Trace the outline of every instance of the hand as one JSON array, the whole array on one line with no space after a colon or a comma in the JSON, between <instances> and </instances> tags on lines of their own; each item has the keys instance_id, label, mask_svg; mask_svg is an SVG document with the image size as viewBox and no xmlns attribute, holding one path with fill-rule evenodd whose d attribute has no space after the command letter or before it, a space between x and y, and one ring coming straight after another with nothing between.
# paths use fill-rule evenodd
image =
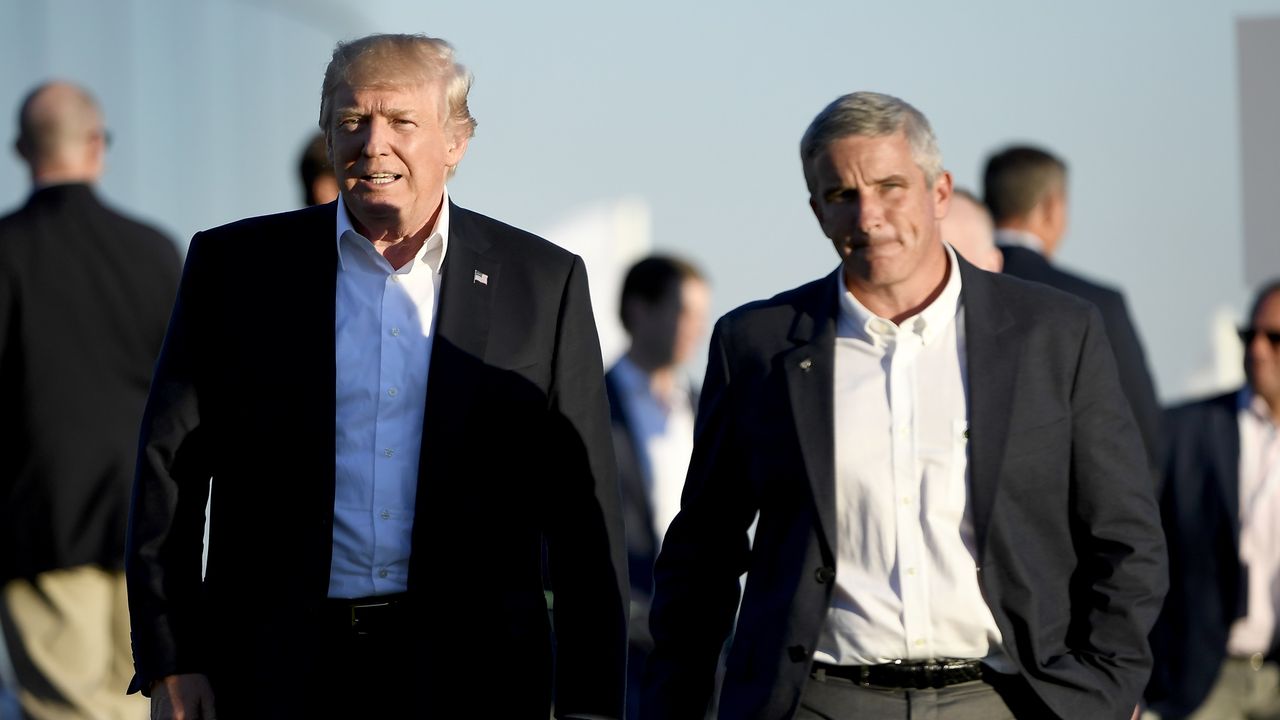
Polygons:
<instances>
[{"instance_id":1,"label":"hand","mask_svg":"<svg viewBox=\"0 0 1280 720\"><path fill-rule=\"evenodd\" d=\"M216 720L212 688L206 676L202 674L180 674L166 676L156 681L151 688L151 720Z\"/></svg>"}]
</instances>

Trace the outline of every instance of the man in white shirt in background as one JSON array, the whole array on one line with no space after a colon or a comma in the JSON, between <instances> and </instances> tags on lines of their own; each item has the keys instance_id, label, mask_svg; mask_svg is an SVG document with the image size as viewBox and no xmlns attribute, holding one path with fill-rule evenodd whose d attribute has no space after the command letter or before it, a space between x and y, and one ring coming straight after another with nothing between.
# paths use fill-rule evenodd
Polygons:
<instances>
[{"instance_id":1,"label":"man in white shirt in background","mask_svg":"<svg viewBox=\"0 0 1280 720\"><path fill-rule=\"evenodd\" d=\"M1100 317L1087 303L1047 287L977 270L942 242L939 228L953 190L928 120L912 106L892 96L861 92L840 97L819 113L801 139L801 155L812 210L843 263L826 277L728 313L714 328L682 509L668 530L657 564L650 626L654 639L642 700L642 720L701 718L710 702L717 660L738 608L740 574L747 578L719 701L719 718L763 720L1129 718L1151 670L1147 638L1165 589L1164 545L1141 439L1122 395ZM759 512L753 544L747 530Z\"/></svg>"},{"instance_id":2,"label":"man in white shirt in background","mask_svg":"<svg viewBox=\"0 0 1280 720\"><path fill-rule=\"evenodd\" d=\"M637 716L641 675L652 640L648 630L648 611L653 589L653 564L668 525L678 511L692 447L697 394L683 370L706 336L711 291L703 273L687 260L658 254L638 261L626 273L621 294L620 317L632 343L624 356L610 369L605 378L610 403L615 452L618 459L627 544L631 599L627 690L628 718Z\"/></svg>"},{"instance_id":3,"label":"man in white shirt in background","mask_svg":"<svg viewBox=\"0 0 1280 720\"><path fill-rule=\"evenodd\" d=\"M1280 719L1280 667L1276 662L1280 608L1280 278L1264 286L1255 297L1246 326L1240 332L1245 348L1246 385L1237 391L1175 407L1166 412L1167 449L1164 456L1162 508L1171 561L1170 593L1151 639L1156 665L1146 696L1153 710L1166 720Z\"/></svg>"}]
</instances>

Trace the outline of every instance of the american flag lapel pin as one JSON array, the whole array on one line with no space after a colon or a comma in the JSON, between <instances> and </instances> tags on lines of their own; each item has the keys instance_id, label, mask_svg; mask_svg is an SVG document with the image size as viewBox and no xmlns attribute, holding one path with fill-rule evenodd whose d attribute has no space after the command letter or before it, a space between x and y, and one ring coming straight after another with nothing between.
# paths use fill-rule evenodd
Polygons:
<instances>
[{"instance_id":1,"label":"american flag lapel pin","mask_svg":"<svg viewBox=\"0 0 1280 720\"><path fill-rule=\"evenodd\" d=\"M473 284L477 283L487 285L489 276L485 273L480 272L479 270L475 270L473 277Z\"/></svg>"}]
</instances>

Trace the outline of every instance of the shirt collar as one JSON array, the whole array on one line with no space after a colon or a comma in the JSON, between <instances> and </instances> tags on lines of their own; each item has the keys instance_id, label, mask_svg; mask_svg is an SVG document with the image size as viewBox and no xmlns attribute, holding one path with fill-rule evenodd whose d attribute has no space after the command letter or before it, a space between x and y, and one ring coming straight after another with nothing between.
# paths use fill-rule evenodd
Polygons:
<instances>
[{"instance_id":1,"label":"shirt collar","mask_svg":"<svg viewBox=\"0 0 1280 720\"><path fill-rule=\"evenodd\" d=\"M955 252L950 246L944 243L948 261L948 280L938 297L921 311L897 324L886 318L879 317L866 308L841 281L838 285L840 292L840 313L842 325L853 335L881 347L891 344L897 333L907 331L918 334L923 344L928 345L953 321L960 308L962 283Z\"/></svg>"},{"instance_id":2,"label":"shirt collar","mask_svg":"<svg viewBox=\"0 0 1280 720\"><path fill-rule=\"evenodd\" d=\"M995 240L997 245L1009 247L1020 247L1035 251L1039 254L1044 255L1044 242L1039 236L1033 233L1021 230L1005 228L995 230Z\"/></svg>"},{"instance_id":3,"label":"shirt collar","mask_svg":"<svg viewBox=\"0 0 1280 720\"><path fill-rule=\"evenodd\" d=\"M450 222L450 198L446 187L443 192L441 207L434 228L416 255L413 262L402 267L399 272L408 272L415 263L425 263L437 274L441 271L448 245ZM339 271L346 270L343 249L343 238L346 237L348 242L376 255L376 251L369 240L355 230L341 193L336 204L336 246L338 253ZM360 243L351 242L358 239L364 241Z\"/></svg>"},{"instance_id":4,"label":"shirt collar","mask_svg":"<svg viewBox=\"0 0 1280 720\"><path fill-rule=\"evenodd\" d=\"M1274 423L1271 410L1265 399L1255 394L1249 386L1245 385L1239 392L1237 398L1239 412L1253 416L1255 420L1269 425Z\"/></svg>"}]
</instances>

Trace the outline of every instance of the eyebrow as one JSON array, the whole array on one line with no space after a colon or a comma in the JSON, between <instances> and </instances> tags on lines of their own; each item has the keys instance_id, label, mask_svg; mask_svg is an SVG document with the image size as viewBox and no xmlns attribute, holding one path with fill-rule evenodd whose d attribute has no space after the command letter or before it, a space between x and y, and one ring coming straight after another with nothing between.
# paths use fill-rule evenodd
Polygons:
<instances>
[{"instance_id":1,"label":"eyebrow","mask_svg":"<svg viewBox=\"0 0 1280 720\"><path fill-rule=\"evenodd\" d=\"M378 114L386 117L397 118L412 117L416 115L417 111L411 108L388 108L377 113L369 113L360 108L353 106L339 107L334 110L334 117L364 117L373 114Z\"/></svg>"}]
</instances>

